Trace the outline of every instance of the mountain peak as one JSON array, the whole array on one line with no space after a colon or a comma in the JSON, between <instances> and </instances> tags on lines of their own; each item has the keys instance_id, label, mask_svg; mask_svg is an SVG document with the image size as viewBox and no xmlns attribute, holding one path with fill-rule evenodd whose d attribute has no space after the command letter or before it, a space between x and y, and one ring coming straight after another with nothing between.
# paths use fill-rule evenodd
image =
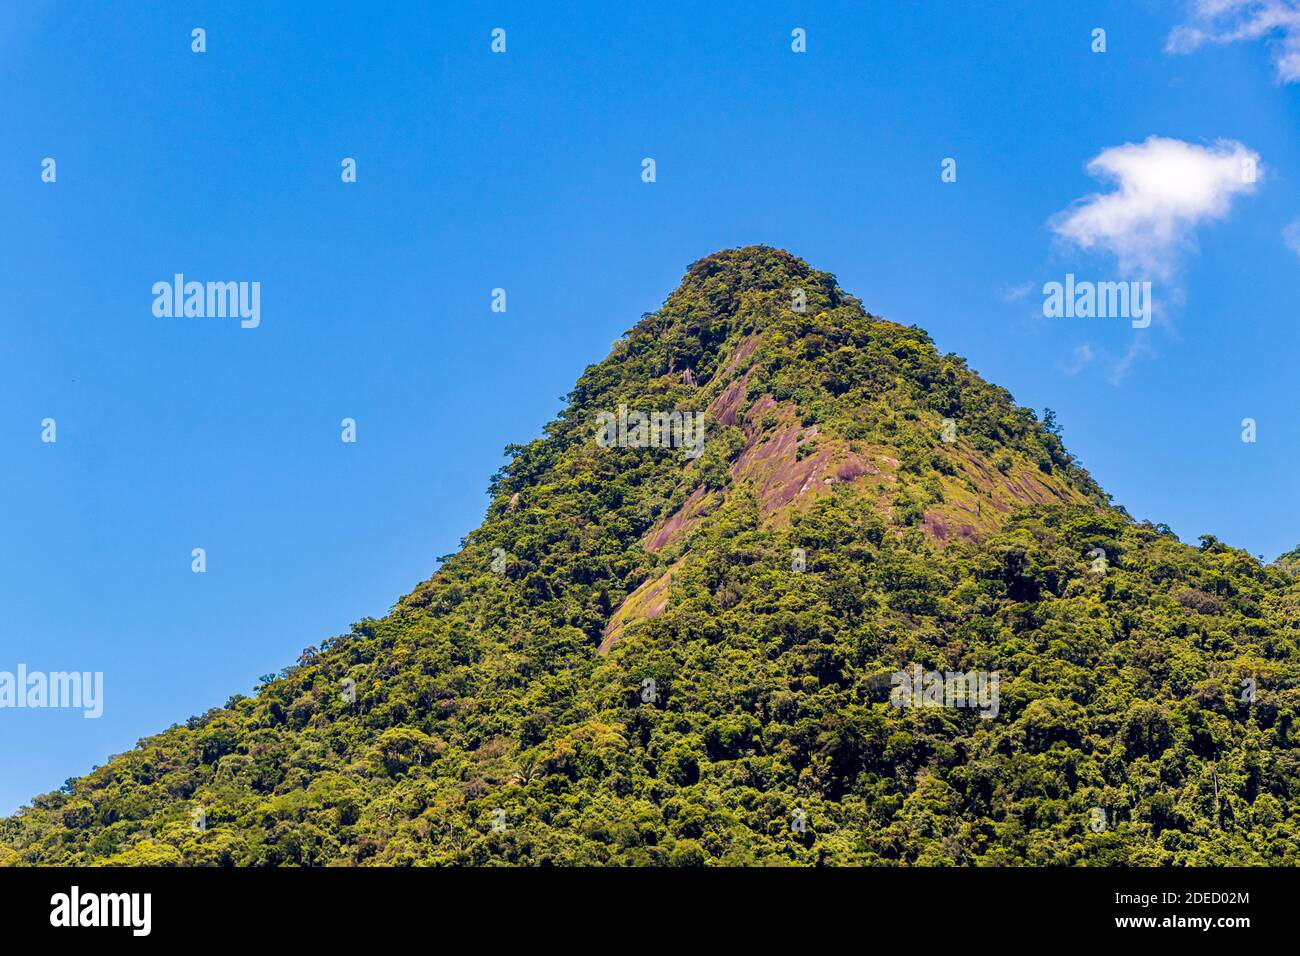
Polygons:
<instances>
[{"instance_id":1,"label":"mountain peak","mask_svg":"<svg viewBox=\"0 0 1300 956\"><path fill-rule=\"evenodd\" d=\"M757 245L718 251L690 264L681 282L656 312L648 314L628 334L628 339L648 339L662 344L678 354L681 361L701 361L705 349L715 350L735 332L748 333L764 327L773 316L786 312L831 309L857 301L843 295L831 274L814 270L803 260L783 250Z\"/></svg>"},{"instance_id":2,"label":"mountain peak","mask_svg":"<svg viewBox=\"0 0 1300 956\"><path fill-rule=\"evenodd\" d=\"M689 265L682 286L696 286L712 280L735 290L779 288L791 281L809 280L825 273L817 273L802 259L782 249L763 245L753 245L716 251Z\"/></svg>"},{"instance_id":3,"label":"mountain peak","mask_svg":"<svg viewBox=\"0 0 1300 956\"><path fill-rule=\"evenodd\" d=\"M679 287L582 377L543 437L508 448L483 523L388 615L309 649L276 679L151 739L0 823L0 863L178 864L717 863L1252 863L1295 857L1293 712L1297 704L1296 579L1226 547L1193 549L1116 509L1065 449L1056 430L915 329L872 317L828 275L782 250L755 246L717 252L691 265ZM970 677L997 695L976 713L968 700L890 699L890 674ZM1100 807L1114 831L1089 829ZM193 810L204 810L207 831L192 830Z\"/></svg>"}]
</instances>

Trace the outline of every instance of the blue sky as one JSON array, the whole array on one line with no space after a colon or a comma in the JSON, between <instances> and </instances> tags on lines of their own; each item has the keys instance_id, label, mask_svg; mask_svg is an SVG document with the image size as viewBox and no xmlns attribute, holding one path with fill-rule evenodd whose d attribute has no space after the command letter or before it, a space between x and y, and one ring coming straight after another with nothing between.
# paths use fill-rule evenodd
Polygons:
<instances>
[{"instance_id":1,"label":"blue sky","mask_svg":"<svg viewBox=\"0 0 1300 956\"><path fill-rule=\"evenodd\" d=\"M1289 60L1300 26L1250 43L1212 42L1230 29L1179 3L1027 3L546 5L343 4L7 4L0 8L0 306L0 430L5 493L0 496L0 669L104 671L104 716L92 721L70 710L0 710L0 813L252 685L355 620L384 614L477 524L504 445L536 436L583 368L675 286L689 262L718 249L761 242L785 248L836 276L876 314L920 327L1027 406L1056 409L1068 446L1134 516L1168 523L1188 542L1205 532L1269 558L1300 543L1300 510L1291 479L1300 460L1300 424L1291 412L1299 347L1300 260L1283 235L1300 216L1300 87ZM1133 279L1155 273L1156 322L1140 331L1122 319L1043 318L1045 281ZM261 282L261 326L242 330L234 319L154 318L150 286L179 272L193 279ZM1258 157L1259 180L1244 190L1197 178L1205 163L1238 148ZM1177 142L1191 159L1190 199L1152 168L1151 136ZM1088 172L1093 159L1116 148L1134 177L1126 184ZM1250 0L1232 16L1293 10L1284 0ZM1071 239L1062 225L1079 208L1097 215ZM340 182L341 158L357 159L357 183ZM357 444L340 442L342 418L357 419ZM492 28L507 29L507 53L489 51ZM207 573L191 573L192 548L207 549ZM1258 442L1241 442L1242 418L1257 419ZM957 159L957 182L940 182L943 158ZM44 418L56 418L58 442L40 442ZM207 52L191 52L192 28L207 30ZM507 289L507 313L489 309L495 287ZM807 30L807 53L790 50L793 28ZM642 158L656 159L657 182L641 182ZM57 182L41 182L43 158L57 160ZM1093 28L1106 29L1106 53L1091 52Z\"/></svg>"}]
</instances>

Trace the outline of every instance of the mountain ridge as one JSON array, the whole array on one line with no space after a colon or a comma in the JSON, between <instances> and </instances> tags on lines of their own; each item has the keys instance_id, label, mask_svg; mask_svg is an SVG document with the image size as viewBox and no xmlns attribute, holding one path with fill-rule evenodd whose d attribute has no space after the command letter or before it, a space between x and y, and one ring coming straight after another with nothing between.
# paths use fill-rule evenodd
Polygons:
<instances>
[{"instance_id":1,"label":"mountain ridge","mask_svg":"<svg viewBox=\"0 0 1300 956\"><path fill-rule=\"evenodd\" d=\"M1208 537L1198 550L1118 509L1066 449L1055 429L935 346L926 333L872 316L830 276L782 250L756 246L718 252L692 263L679 287L584 372L542 438L508 447L482 524L388 615L323 643L258 691L161 734L0 823L0 862L105 864L573 864L1294 863L1300 765L1290 751L1297 692L1297 599L1290 574ZM965 709L893 707L888 677L911 668L1002 675L999 715L991 720ZM703 416L705 436L696 458L677 447L620 447L599 442L598 416L620 409Z\"/></svg>"}]
</instances>

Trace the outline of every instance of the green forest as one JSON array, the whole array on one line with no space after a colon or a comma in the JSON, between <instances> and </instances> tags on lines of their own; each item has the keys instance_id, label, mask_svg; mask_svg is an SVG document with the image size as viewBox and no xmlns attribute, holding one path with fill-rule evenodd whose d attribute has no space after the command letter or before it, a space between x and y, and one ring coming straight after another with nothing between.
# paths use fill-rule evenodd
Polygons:
<instances>
[{"instance_id":1,"label":"green forest","mask_svg":"<svg viewBox=\"0 0 1300 956\"><path fill-rule=\"evenodd\" d=\"M1300 865L1300 727L1300 600L1295 553L1270 564L1209 536L1184 544L1165 526L1133 521L1066 450L1054 415L1024 409L918 330L872 316L828 274L779 249L751 247L717 253L691 265L681 285L584 372L542 438L507 447L483 522L384 618L362 620L220 707L171 727L0 822L0 865L207 866ZM996 717L963 707L894 707L891 675L918 665L926 671L996 672L1000 697ZM598 441L596 420L618 408L704 412L705 440L696 458L675 447L621 447Z\"/></svg>"}]
</instances>

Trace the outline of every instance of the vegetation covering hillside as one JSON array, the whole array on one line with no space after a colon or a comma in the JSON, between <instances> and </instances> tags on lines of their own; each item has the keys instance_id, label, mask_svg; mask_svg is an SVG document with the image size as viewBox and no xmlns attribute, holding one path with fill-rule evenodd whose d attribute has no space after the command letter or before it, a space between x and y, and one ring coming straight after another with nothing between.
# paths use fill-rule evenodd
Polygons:
<instances>
[{"instance_id":1,"label":"vegetation covering hillside","mask_svg":"<svg viewBox=\"0 0 1300 956\"><path fill-rule=\"evenodd\" d=\"M1300 727L1300 596L1287 565L1269 566L1210 537L1194 548L1116 508L1063 447L1050 414L1043 421L933 345L925 333L871 317L826 274L779 250L754 247L715 254L693 265L678 289L585 372L543 439L508 448L484 523L389 615L325 641L249 696L169 729L0 823L0 863L209 865L638 864L1300 864ZM705 411L706 439L698 458L672 447L607 447L596 439L598 415L626 409ZM998 673L997 714L961 707L894 707L893 675L917 665L924 670Z\"/></svg>"}]
</instances>

